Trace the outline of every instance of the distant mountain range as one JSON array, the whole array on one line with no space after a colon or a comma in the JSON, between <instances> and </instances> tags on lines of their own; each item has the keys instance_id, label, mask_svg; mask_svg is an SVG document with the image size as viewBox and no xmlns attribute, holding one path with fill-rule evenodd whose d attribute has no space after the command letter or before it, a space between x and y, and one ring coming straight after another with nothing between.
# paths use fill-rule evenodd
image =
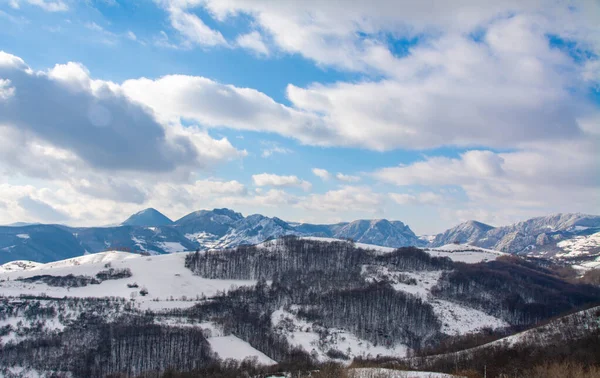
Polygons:
<instances>
[{"instance_id":1,"label":"distant mountain range","mask_svg":"<svg viewBox=\"0 0 600 378\"><path fill-rule=\"evenodd\" d=\"M416 246L421 247L436 247L454 243L465 244L512 253L527 253L552 257L565 251L559 244L576 237L579 244L588 246L599 238L587 240L581 239L600 231L600 216L577 214L560 214L532 219L503 227L493 227L477 221L466 222L435 236L420 239L404 222L383 220L357 220L349 223L325 224L290 223L276 217L271 218L258 214L246 216L229 209L200 210L173 221L155 209L146 209L131 216L120 225L107 227L74 227L41 224L0 226L0 264L15 260L28 260L47 262L108 250L138 251L159 254L200 249L223 249L245 244L253 244L287 235L311 236L352 239L357 242L390 247ZM592 246L586 250L586 257L595 256L600 250Z\"/></svg>"},{"instance_id":2,"label":"distant mountain range","mask_svg":"<svg viewBox=\"0 0 600 378\"><path fill-rule=\"evenodd\" d=\"M588 236L600 232L600 216L578 214L558 214L534 218L503 227L495 227L476 221L470 221L462 223L436 236L430 243L430 247L436 247L452 243L469 244L480 247L511 253L525 253L538 256L551 257L558 253L562 252L561 242L577 237ZM598 245L597 253L600 253L600 245Z\"/></svg>"}]
</instances>

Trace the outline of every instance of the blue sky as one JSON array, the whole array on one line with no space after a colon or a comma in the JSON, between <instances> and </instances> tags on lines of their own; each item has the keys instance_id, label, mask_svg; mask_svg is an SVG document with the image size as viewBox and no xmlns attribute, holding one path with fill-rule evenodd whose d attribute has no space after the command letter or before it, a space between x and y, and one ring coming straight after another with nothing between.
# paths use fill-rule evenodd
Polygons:
<instances>
[{"instance_id":1,"label":"blue sky","mask_svg":"<svg viewBox=\"0 0 600 378\"><path fill-rule=\"evenodd\" d=\"M144 207L155 207L174 219L202 208L229 207L246 214L261 213L293 221L328 223L363 218L402 219L420 234L436 233L470 218L497 225L556 212L599 213L600 59L600 4L583 0L567 5L558 3L465 1L458 7L439 0L431 7L409 1L297 2L190 0L125 1L121 0L0 0L0 140L0 222L34 221L89 225L115 223Z\"/></svg>"}]
</instances>

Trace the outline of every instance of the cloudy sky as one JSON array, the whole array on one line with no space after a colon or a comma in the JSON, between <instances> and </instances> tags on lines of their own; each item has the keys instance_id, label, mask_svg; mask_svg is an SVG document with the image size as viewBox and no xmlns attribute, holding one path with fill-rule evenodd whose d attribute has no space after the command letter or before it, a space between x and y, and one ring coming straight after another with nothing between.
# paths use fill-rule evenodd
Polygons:
<instances>
[{"instance_id":1,"label":"cloudy sky","mask_svg":"<svg viewBox=\"0 0 600 378\"><path fill-rule=\"evenodd\" d=\"M360 0L0 0L0 224L21 221L92 225L117 223L144 207L155 207L174 219L196 210L227 206L245 214L260 213L292 221L331 222L361 218L385 218L405 221L419 234L439 232L462 221L474 219L496 225L557 212L600 213L600 2L596 0L462 0L458 1Z\"/></svg>"}]
</instances>

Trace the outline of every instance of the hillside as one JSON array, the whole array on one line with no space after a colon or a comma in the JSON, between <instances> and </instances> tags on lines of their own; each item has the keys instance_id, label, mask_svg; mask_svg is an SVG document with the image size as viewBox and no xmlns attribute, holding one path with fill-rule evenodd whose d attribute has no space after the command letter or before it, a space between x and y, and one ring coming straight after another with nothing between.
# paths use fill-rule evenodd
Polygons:
<instances>
[{"instance_id":1,"label":"hillside","mask_svg":"<svg viewBox=\"0 0 600 378\"><path fill-rule=\"evenodd\" d=\"M59 356L71 349L47 350L42 345L61 345L66 342L81 346L59 359L30 357L28 368L69 370L88 376L120 371L121 353L134 353L140 362L133 365L138 373L159 363L166 367L175 360L167 353L151 361L141 355L145 349L136 340L152 337L157 351L168 347L167 342L197 346L194 351L186 346L181 349L182 366L206 366L212 353L225 358L241 359L254 355L263 365L281 363L302 357L314 362L336 361L348 364L353 358L384 357L399 358L424 347L433 346L445 338L479 332L485 329L504 330L533 324L585 304L600 300L600 289L564 282L546 269L523 261L500 259L502 254L474 248L424 251L414 248L394 249L326 238L300 238L290 236L253 246L244 246L224 251L210 251L149 256L117 251L98 253L40 265L23 265L23 270L0 273L0 295L5 311L0 313L0 339L3 351L0 363L11 364L24 352L36 356ZM97 353L89 349L106 339L96 337L113 334L111 345L120 345L121 349ZM90 341L83 347L72 339L83 330ZM84 364L86 350L98 356Z\"/></svg>"}]
</instances>

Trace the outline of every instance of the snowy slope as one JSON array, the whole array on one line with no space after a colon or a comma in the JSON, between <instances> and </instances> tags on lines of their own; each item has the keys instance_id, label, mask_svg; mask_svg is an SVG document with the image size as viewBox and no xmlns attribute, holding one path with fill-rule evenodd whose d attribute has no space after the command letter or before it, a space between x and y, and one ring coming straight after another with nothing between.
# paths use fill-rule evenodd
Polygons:
<instances>
[{"instance_id":1,"label":"snowy slope","mask_svg":"<svg viewBox=\"0 0 600 378\"><path fill-rule=\"evenodd\" d=\"M425 249L430 255L438 257L448 257L454 261L468 263L476 263L495 260L498 256L507 255L504 253L488 249L478 247L467 244L449 244L440 247Z\"/></svg>"},{"instance_id":2,"label":"snowy slope","mask_svg":"<svg viewBox=\"0 0 600 378\"><path fill-rule=\"evenodd\" d=\"M107 297L112 296L130 299L133 294L143 308L154 308L188 307L194 304L193 300L203 295L208 297L213 296L219 291L225 291L234 286L254 285L255 281L213 280L193 275L191 271L184 267L185 253L154 256L145 256L129 253L113 251L83 256L71 259L41 265L29 270L0 273L0 296L17 296L21 294L38 295L44 293L51 297ZM115 269L131 269L132 277L107 281L82 287L55 287L39 282L30 283L16 280L20 278L25 278L40 275L65 276L70 274L94 277L99 272L105 270L108 263ZM143 286L148 290L148 295L140 297L139 292ZM138 288L128 288L127 284L138 284ZM172 302L171 298L181 300Z\"/></svg>"},{"instance_id":3,"label":"snowy slope","mask_svg":"<svg viewBox=\"0 0 600 378\"><path fill-rule=\"evenodd\" d=\"M474 350L499 347L510 348L518 344L524 343L530 345L546 345L550 342L569 342L585 336L591 332L600 330L600 306L591 308L558 318L548 323L480 346L453 353L424 357L422 361L414 360L409 360L416 365L441 358L446 358L450 356L456 358L469 354ZM564 332L567 327L570 332Z\"/></svg>"},{"instance_id":4,"label":"snowy slope","mask_svg":"<svg viewBox=\"0 0 600 378\"><path fill-rule=\"evenodd\" d=\"M16 271L20 271L33 269L43 264L38 263L33 261L23 260L17 260L1 265L0 266L0 273L7 272Z\"/></svg>"},{"instance_id":5,"label":"snowy slope","mask_svg":"<svg viewBox=\"0 0 600 378\"><path fill-rule=\"evenodd\" d=\"M557 247L561 248L564 252L556 254L556 257L575 258L589 255L600 254L600 232L589 235L579 236L557 243Z\"/></svg>"},{"instance_id":6,"label":"snowy slope","mask_svg":"<svg viewBox=\"0 0 600 378\"><path fill-rule=\"evenodd\" d=\"M451 378L455 377L458 378L458 376L448 374L431 372L408 371L404 371L381 368L357 368L349 370L348 375L349 378Z\"/></svg>"},{"instance_id":7,"label":"snowy slope","mask_svg":"<svg viewBox=\"0 0 600 378\"><path fill-rule=\"evenodd\" d=\"M222 360L231 359L240 361L249 358L256 358L258 363L265 365L274 365L276 362L261 352L252 347L251 345L233 335L225 336L210 337L207 339L213 351L218 354Z\"/></svg>"}]
</instances>

